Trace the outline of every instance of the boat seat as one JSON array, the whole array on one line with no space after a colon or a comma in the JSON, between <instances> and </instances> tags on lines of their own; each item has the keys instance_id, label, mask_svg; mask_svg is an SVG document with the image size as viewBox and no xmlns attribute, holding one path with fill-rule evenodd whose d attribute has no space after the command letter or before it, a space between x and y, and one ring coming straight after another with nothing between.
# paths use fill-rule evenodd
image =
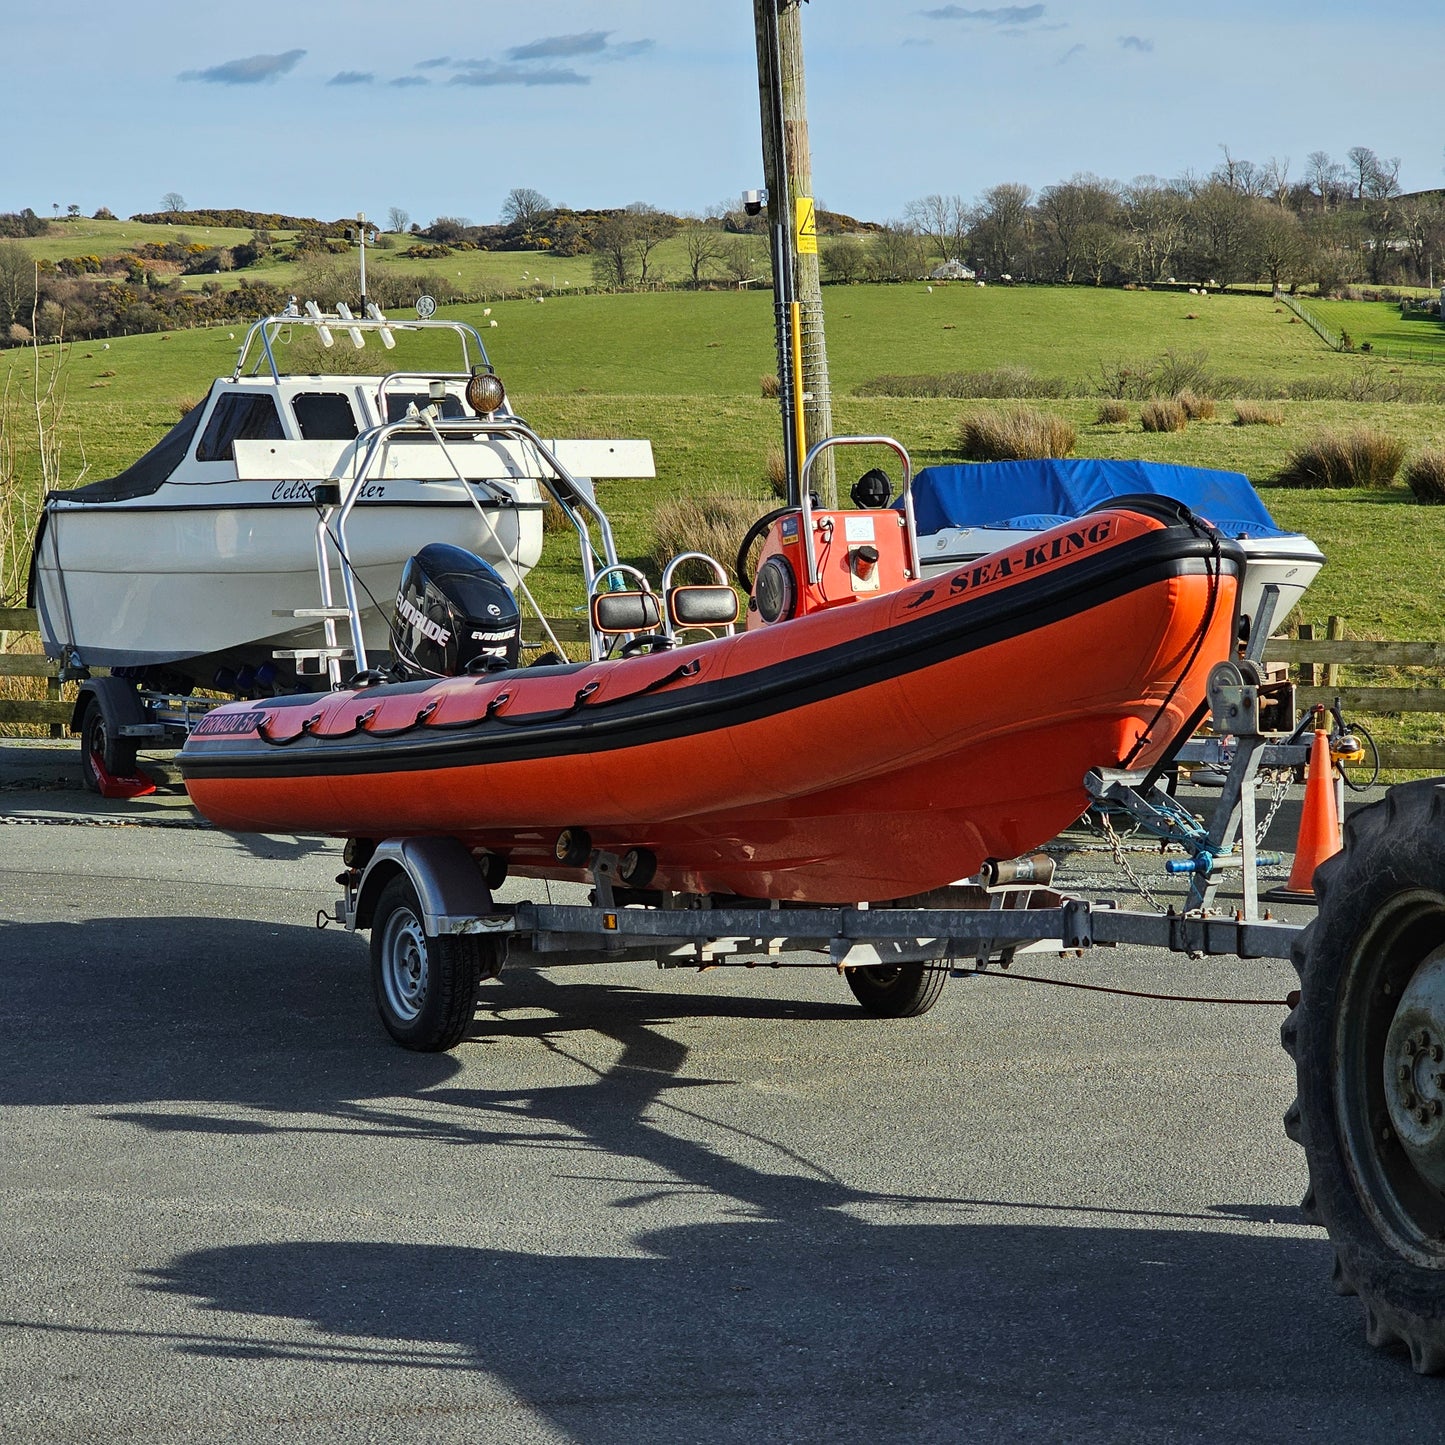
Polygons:
<instances>
[{"instance_id":1,"label":"boat seat","mask_svg":"<svg viewBox=\"0 0 1445 1445\"><path fill-rule=\"evenodd\" d=\"M592 628L601 635L618 635L628 633L651 633L662 626L662 615L658 596L649 590L600 591L592 596L590 604Z\"/></svg>"},{"instance_id":2,"label":"boat seat","mask_svg":"<svg viewBox=\"0 0 1445 1445\"><path fill-rule=\"evenodd\" d=\"M674 629L705 627L733 626L738 620L741 611L738 596L731 586L721 584L693 585L670 586L665 593L665 604L669 624Z\"/></svg>"},{"instance_id":3,"label":"boat seat","mask_svg":"<svg viewBox=\"0 0 1445 1445\"><path fill-rule=\"evenodd\" d=\"M715 558L700 552L685 552L674 558L663 571L662 584L666 618L663 631L675 640L680 632L699 631L710 637L733 634L741 611L738 595L728 581L728 573ZM699 566L710 572L715 580L704 584L673 582L685 565L695 572Z\"/></svg>"}]
</instances>

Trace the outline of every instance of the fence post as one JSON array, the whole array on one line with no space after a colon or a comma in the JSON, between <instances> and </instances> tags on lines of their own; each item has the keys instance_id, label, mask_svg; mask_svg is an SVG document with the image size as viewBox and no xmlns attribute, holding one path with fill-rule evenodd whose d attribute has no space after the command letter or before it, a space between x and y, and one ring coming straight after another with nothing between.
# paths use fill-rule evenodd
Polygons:
<instances>
[{"instance_id":1,"label":"fence post","mask_svg":"<svg viewBox=\"0 0 1445 1445\"><path fill-rule=\"evenodd\" d=\"M1298 628L1298 637L1301 642L1315 641L1315 629L1313 624L1301 622ZM1309 685L1313 687L1321 686L1321 670L1319 664L1311 662L1308 666Z\"/></svg>"},{"instance_id":2,"label":"fence post","mask_svg":"<svg viewBox=\"0 0 1445 1445\"><path fill-rule=\"evenodd\" d=\"M53 671L45 678L47 700L59 703L61 699L61 685L57 672ZM48 728L48 734L51 739L59 739L64 737L65 731L61 723L51 722Z\"/></svg>"},{"instance_id":3,"label":"fence post","mask_svg":"<svg viewBox=\"0 0 1445 1445\"><path fill-rule=\"evenodd\" d=\"M1327 620L1327 636L1329 640L1343 640L1345 636L1345 626L1344 619L1339 616L1330 616ZM1340 683L1340 665L1336 662L1328 662L1325 668L1325 686L1332 688L1338 687Z\"/></svg>"}]
</instances>

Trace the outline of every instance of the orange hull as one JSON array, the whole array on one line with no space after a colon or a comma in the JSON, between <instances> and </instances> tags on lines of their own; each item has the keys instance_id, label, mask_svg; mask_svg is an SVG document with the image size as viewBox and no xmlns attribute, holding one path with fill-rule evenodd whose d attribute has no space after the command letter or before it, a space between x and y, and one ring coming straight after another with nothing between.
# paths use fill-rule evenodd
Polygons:
<instances>
[{"instance_id":1,"label":"orange hull","mask_svg":"<svg viewBox=\"0 0 1445 1445\"><path fill-rule=\"evenodd\" d=\"M827 902L884 901L972 874L987 856L1014 856L1047 841L1085 809L1084 774L1096 766L1146 766L1161 754L1202 700L1208 667L1232 652L1239 554L1212 534L1122 507L1088 517L950 575L727 639L630 659L230 705L210 713L186 744L180 763L197 808L221 826L240 831L325 833L366 838L439 833L506 857L513 873L581 877L554 860L560 829L585 828L597 849L649 849L658 859L654 886L688 892Z\"/></svg>"}]
</instances>

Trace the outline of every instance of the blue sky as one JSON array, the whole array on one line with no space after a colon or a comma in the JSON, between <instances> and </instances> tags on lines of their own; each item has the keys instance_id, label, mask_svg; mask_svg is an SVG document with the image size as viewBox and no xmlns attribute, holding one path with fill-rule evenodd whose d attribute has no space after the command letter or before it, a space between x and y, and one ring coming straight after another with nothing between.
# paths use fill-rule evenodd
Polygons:
<instances>
[{"instance_id":1,"label":"blue sky","mask_svg":"<svg viewBox=\"0 0 1445 1445\"><path fill-rule=\"evenodd\" d=\"M120 215L158 208L172 190L194 207L234 206L330 217L402 207L423 224L440 214L495 221L507 190L521 184L575 208L645 201L676 211L700 210L761 182L752 10L748 0L550 0L546 5L512 0L256 0L221 6L154 0L138 7L105 0L1 0L0 209L108 206ZM1315 149L1342 159L1354 144L1400 160L1405 190L1445 185L1445 137L1439 93L1445 62L1445 5L1438 0L1226 0L1206 6L1161 0L1060 0L1016 5L884 4L874 0L810 0L803 13L816 193L824 205L872 220L900 216L910 200L934 191L972 198L995 182L1020 181L1036 189L1084 170L1115 179L1207 171L1223 156L1289 159L1295 177Z\"/></svg>"}]
</instances>

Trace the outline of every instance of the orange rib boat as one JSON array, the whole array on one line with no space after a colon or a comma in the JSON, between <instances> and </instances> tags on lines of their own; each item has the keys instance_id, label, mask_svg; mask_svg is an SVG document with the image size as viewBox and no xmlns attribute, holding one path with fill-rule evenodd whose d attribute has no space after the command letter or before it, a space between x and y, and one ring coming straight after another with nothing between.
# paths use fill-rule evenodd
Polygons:
<instances>
[{"instance_id":1,"label":"orange rib boat","mask_svg":"<svg viewBox=\"0 0 1445 1445\"><path fill-rule=\"evenodd\" d=\"M194 803L219 826L238 831L322 833L363 840L449 834L525 876L581 877L596 849L628 857L631 884L690 893L818 902L884 901L905 897L973 874L987 857L1014 857L1049 840L1085 810L1084 774L1099 766L1147 767L1161 756L1202 703L1209 666L1232 654L1242 553L1176 502L1132 497L946 575L910 582L764 627L753 610L748 631L646 655L229 704L206 715L179 758ZM796 558L801 550L784 526L767 540L772 551Z\"/></svg>"}]
</instances>

